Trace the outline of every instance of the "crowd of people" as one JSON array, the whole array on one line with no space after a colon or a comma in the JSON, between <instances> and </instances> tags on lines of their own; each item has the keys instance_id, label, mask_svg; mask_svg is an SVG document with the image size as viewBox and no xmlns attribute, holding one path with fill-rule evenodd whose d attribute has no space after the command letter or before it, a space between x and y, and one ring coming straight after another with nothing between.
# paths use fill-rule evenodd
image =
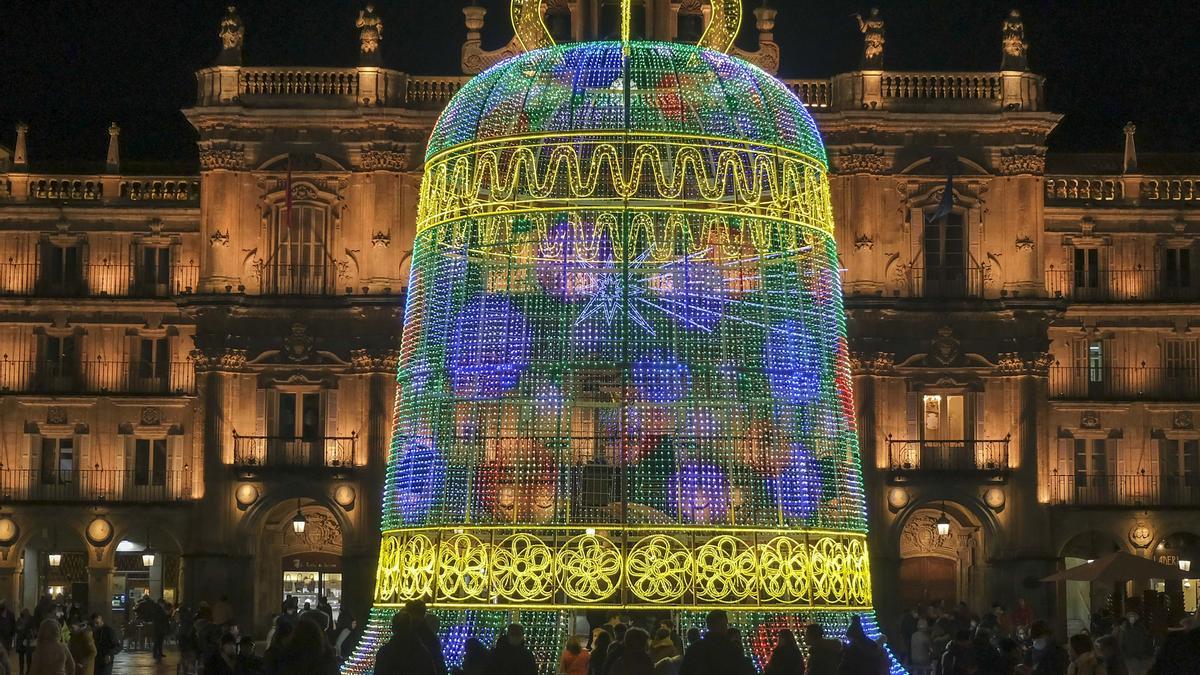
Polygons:
<instances>
[{"instance_id":1,"label":"crowd of people","mask_svg":"<svg viewBox=\"0 0 1200 675\"><path fill-rule=\"evenodd\" d=\"M302 608L294 597L288 596L282 604L279 613L272 616L265 648L261 651L251 635L243 633L227 598L223 597L215 603L201 603L196 612L181 612L177 636L184 674L224 675L336 675L343 661L349 657L361 636L359 621L344 608L335 621L333 608L323 596L318 597L316 608L306 602Z\"/></svg>"},{"instance_id":2,"label":"crowd of people","mask_svg":"<svg viewBox=\"0 0 1200 675\"><path fill-rule=\"evenodd\" d=\"M1048 622L1036 618L1024 599L1010 612L1002 603L994 603L990 611L980 616L971 612L964 602L951 609L937 603L911 609L899 621L899 639L891 641L897 655L914 675L1188 675L1200 672L1200 613L1189 616L1171 630L1162 621L1156 625L1142 617L1136 604L1131 604L1120 621L1098 612L1088 630L1071 635L1065 644L1060 644Z\"/></svg>"},{"instance_id":3,"label":"crowd of people","mask_svg":"<svg viewBox=\"0 0 1200 675\"><path fill-rule=\"evenodd\" d=\"M752 675L757 671L752 660L745 652L739 629L730 626L727 612L715 609L706 616L706 632L693 628L682 637L670 621L662 621L651 627L631 626L615 613L606 623L593 629L587 644L576 635L568 638L556 665L558 675ZM374 672L379 675L533 675L539 672L538 660L525 641L524 627L517 623L510 624L490 649L475 637L466 641L462 665L448 670L438 636L436 616L428 613L423 602L415 601L393 616L391 638L377 652ZM766 675L885 675L890 668L885 650L867 636L857 617L851 624L846 643L825 637L820 624L807 625L805 638L809 647L807 659L792 630L779 631L764 670Z\"/></svg>"},{"instance_id":4,"label":"crowd of people","mask_svg":"<svg viewBox=\"0 0 1200 675\"><path fill-rule=\"evenodd\" d=\"M18 675L111 675L114 657L121 651L121 644L115 630L107 625L100 614L85 615L81 607L60 595L56 599L46 594L31 611L27 608L15 615L4 600L0 600L0 675L13 675L11 666L15 663Z\"/></svg>"}]
</instances>

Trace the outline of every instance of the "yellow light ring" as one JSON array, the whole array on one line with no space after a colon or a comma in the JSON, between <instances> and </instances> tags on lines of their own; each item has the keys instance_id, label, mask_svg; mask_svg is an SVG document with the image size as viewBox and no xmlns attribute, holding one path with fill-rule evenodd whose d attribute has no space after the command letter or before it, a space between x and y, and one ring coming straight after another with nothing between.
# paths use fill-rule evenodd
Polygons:
<instances>
[{"instance_id":1,"label":"yellow light ring","mask_svg":"<svg viewBox=\"0 0 1200 675\"><path fill-rule=\"evenodd\" d=\"M552 598L554 586L554 557L550 548L538 539L526 534L516 534L507 538L493 549L491 565L495 592L509 600L523 602L545 601Z\"/></svg>"},{"instance_id":2,"label":"yellow light ring","mask_svg":"<svg viewBox=\"0 0 1200 675\"><path fill-rule=\"evenodd\" d=\"M526 51L552 47L555 43L545 24L542 12L542 0L512 0L510 8L510 17L517 38L522 47Z\"/></svg>"},{"instance_id":3,"label":"yellow light ring","mask_svg":"<svg viewBox=\"0 0 1200 675\"><path fill-rule=\"evenodd\" d=\"M624 528L628 536L617 539L597 534L574 534L555 526L530 526L517 533L510 528L475 526L467 528L428 528L384 533L375 603L390 606L421 597L440 607L546 608L623 606L626 602L641 607L717 607L795 610L800 608L859 609L870 608L870 573L865 535L854 532L716 528L700 532L685 528ZM436 568L430 556L436 550Z\"/></svg>"},{"instance_id":4,"label":"yellow light ring","mask_svg":"<svg viewBox=\"0 0 1200 675\"><path fill-rule=\"evenodd\" d=\"M699 46L723 52L729 52L741 29L742 21L742 0L710 0L711 10L711 19L705 31L698 42Z\"/></svg>"},{"instance_id":5,"label":"yellow light ring","mask_svg":"<svg viewBox=\"0 0 1200 675\"><path fill-rule=\"evenodd\" d=\"M822 229L810 224L795 224L761 217L756 214L741 215L741 227L733 227L723 211L711 209L699 210L678 208L639 215L656 218L650 225L642 217L634 223L642 229L631 228L630 240L643 237L645 244L629 254L632 258L647 252L649 262L665 263L681 253L701 254L734 267L743 259L774 253L791 252L798 256L807 256L809 251L831 236ZM569 240L574 244L573 259L598 262L600 241L610 242L618 259L625 257L623 238L619 236L621 207L615 206L607 210L589 210L594 216L594 224L585 226L578 218L568 218L565 225L571 229L552 234L549 228L559 226L559 221L546 216L562 212L552 209L482 214L473 218L458 220L422 233L419 245L440 247L452 251L463 251L466 246L482 255L503 255L515 240L553 247L555 241ZM530 254L529 262L559 259L554 248L540 249L526 249ZM517 231L517 220L526 220L531 230L522 233ZM690 218L697 222L695 229L686 221Z\"/></svg>"},{"instance_id":6,"label":"yellow light ring","mask_svg":"<svg viewBox=\"0 0 1200 675\"><path fill-rule=\"evenodd\" d=\"M490 199L506 201L517 191L541 198L550 196L561 190L561 174L565 169L572 198L593 197L599 187L615 189L614 199L641 196L641 178L648 165L653 174L657 194L666 199L677 199L685 189L698 188L707 200L728 198L728 190L733 189L755 201L761 201L766 188L773 193L807 187L802 179L806 169L816 172L818 181L826 176L823 165L809 157L798 154L786 155L757 148L732 145L703 147L689 144L647 140L634 144L629 176L625 176L623 154L616 142L556 144L546 160L546 144L524 144L475 149L442 157L427 164L426 173L446 171L448 180L442 189L485 187ZM580 148L586 149L587 167L583 166ZM710 174L711 164L716 164L716 171ZM746 171L747 159L752 166Z\"/></svg>"},{"instance_id":7,"label":"yellow light ring","mask_svg":"<svg viewBox=\"0 0 1200 675\"><path fill-rule=\"evenodd\" d=\"M605 538L590 534L583 534L570 539L559 549L557 565L560 586L567 597L578 602L587 603L601 602L613 595L620 587L623 577L623 570L620 553L612 542Z\"/></svg>"},{"instance_id":8,"label":"yellow light ring","mask_svg":"<svg viewBox=\"0 0 1200 675\"><path fill-rule=\"evenodd\" d=\"M486 150L472 155L450 156L428 166L422 184L417 233L458 218L515 209L552 200L564 203L594 200L600 204L634 201L638 208L653 208L655 204L684 202L696 210L719 207L738 213L756 214L781 220L815 222L825 231L832 233L832 214L827 177L821 165L810 158L796 159L740 148L721 148L715 162L697 147L642 144L635 148L627 178L620 151L614 145L603 143L592 147L585 160L575 145L556 145L545 160L537 148L522 146L507 150ZM684 195L689 187L698 188L698 197ZM649 169L649 184L641 184Z\"/></svg>"},{"instance_id":9,"label":"yellow light ring","mask_svg":"<svg viewBox=\"0 0 1200 675\"><path fill-rule=\"evenodd\" d=\"M698 599L719 603L734 603L744 601L757 593L759 566L755 547L748 546L742 538L727 535L721 535L711 539L696 549L695 558L696 595Z\"/></svg>"},{"instance_id":10,"label":"yellow light ring","mask_svg":"<svg viewBox=\"0 0 1200 675\"><path fill-rule=\"evenodd\" d=\"M627 554L625 566L630 590L640 600L650 603L669 603L683 597L690 589L693 573L691 556L684 544L677 539L666 535L652 535L637 542Z\"/></svg>"}]
</instances>

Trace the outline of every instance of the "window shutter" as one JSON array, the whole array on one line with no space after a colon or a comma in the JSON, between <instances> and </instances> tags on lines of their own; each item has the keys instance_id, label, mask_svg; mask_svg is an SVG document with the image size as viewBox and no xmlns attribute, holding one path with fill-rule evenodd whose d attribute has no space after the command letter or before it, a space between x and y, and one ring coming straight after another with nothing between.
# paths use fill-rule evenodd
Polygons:
<instances>
[{"instance_id":1,"label":"window shutter","mask_svg":"<svg viewBox=\"0 0 1200 675\"><path fill-rule=\"evenodd\" d=\"M266 420L267 390L259 388L255 390L255 422L254 435L263 436L271 435L266 426Z\"/></svg>"},{"instance_id":2,"label":"window shutter","mask_svg":"<svg viewBox=\"0 0 1200 675\"><path fill-rule=\"evenodd\" d=\"M985 424L985 391L973 392L972 397L974 401L974 409L973 413L974 419L974 440L983 440L987 438Z\"/></svg>"},{"instance_id":3,"label":"window shutter","mask_svg":"<svg viewBox=\"0 0 1200 675\"><path fill-rule=\"evenodd\" d=\"M326 406L325 437L335 437L339 436L337 424L338 402L338 391L334 389L325 390Z\"/></svg>"},{"instance_id":4,"label":"window shutter","mask_svg":"<svg viewBox=\"0 0 1200 675\"><path fill-rule=\"evenodd\" d=\"M907 397L907 423L906 440L917 440L921 438L921 430L919 425L921 412L921 404L922 398L920 393L910 392Z\"/></svg>"},{"instance_id":5,"label":"window shutter","mask_svg":"<svg viewBox=\"0 0 1200 675\"><path fill-rule=\"evenodd\" d=\"M87 434L78 434L76 437L77 458L76 463L76 469L90 470L95 468L91 460L89 437ZM110 467L100 467L104 469Z\"/></svg>"},{"instance_id":6,"label":"window shutter","mask_svg":"<svg viewBox=\"0 0 1200 675\"><path fill-rule=\"evenodd\" d=\"M1074 451L1075 439L1071 437L1060 437L1058 440L1058 454L1057 461L1052 463L1052 468L1057 469L1058 476L1072 476L1074 471Z\"/></svg>"}]
</instances>

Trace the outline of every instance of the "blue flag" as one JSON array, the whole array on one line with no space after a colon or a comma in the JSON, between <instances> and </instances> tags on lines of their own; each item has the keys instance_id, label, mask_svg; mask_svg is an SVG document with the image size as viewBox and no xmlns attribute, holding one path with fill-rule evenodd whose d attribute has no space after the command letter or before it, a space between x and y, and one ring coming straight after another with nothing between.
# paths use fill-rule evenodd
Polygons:
<instances>
[{"instance_id":1,"label":"blue flag","mask_svg":"<svg viewBox=\"0 0 1200 675\"><path fill-rule=\"evenodd\" d=\"M931 223L947 216L952 212L953 206L953 174L948 172L942 197L936 210L927 218L926 222Z\"/></svg>"}]
</instances>

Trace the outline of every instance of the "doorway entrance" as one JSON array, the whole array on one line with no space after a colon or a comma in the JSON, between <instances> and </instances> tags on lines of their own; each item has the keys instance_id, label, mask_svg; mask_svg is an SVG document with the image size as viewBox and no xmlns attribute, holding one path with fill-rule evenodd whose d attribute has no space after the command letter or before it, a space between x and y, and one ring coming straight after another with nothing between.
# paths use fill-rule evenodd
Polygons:
<instances>
[{"instance_id":1,"label":"doorway entrance","mask_svg":"<svg viewBox=\"0 0 1200 675\"><path fill-rule=\"evenodd\" d=\"M283 595L280 601L285 601L290 597L295 599L302 612L306 605L311 609L317 609L319 597L323 596L332 607L334 622L340 615L342 591L342 573L340 556L326 552L303 552L283 557L282 566Z\"/></svg>"},{"instance_id":2,"label":"doorway entrance","mask_svg":"<svg viewBox=\"0 0 1200 675\"><path fill-rule=\"evenodd\" d=\"M945 607L952 607L958 602L957 561L932 555L901 559L899 570L900 584L900 598L905 608L913 608L919 606L927 606L940 600Z\"/></svg>"}]
</instances>

